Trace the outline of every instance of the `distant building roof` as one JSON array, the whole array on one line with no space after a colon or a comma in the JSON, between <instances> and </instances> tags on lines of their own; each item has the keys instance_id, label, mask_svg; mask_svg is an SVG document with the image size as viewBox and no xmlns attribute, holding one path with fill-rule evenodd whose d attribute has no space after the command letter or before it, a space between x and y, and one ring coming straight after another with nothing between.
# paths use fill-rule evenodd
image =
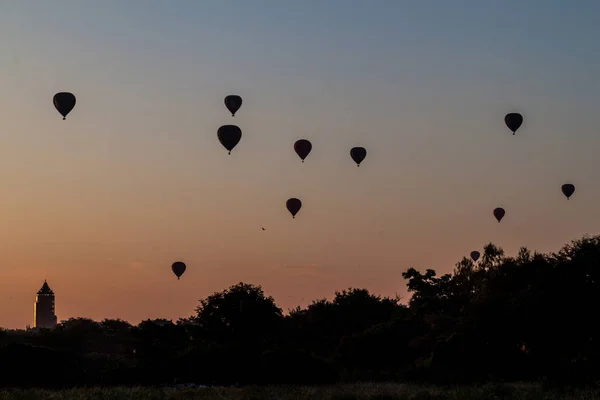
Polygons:
<instances>
[{"instance_id":1,"label":"distant building roof","mask_svg":"<svg viewBox=\"0 0 600 400\"><path fill-rule=\"evenodd\" d=\"M45 280L41 288L37 293L39 295L45 294L48 295L53 295L54 293L50 288L46 281L47 280Z\"/></svg>"}]
</instances>

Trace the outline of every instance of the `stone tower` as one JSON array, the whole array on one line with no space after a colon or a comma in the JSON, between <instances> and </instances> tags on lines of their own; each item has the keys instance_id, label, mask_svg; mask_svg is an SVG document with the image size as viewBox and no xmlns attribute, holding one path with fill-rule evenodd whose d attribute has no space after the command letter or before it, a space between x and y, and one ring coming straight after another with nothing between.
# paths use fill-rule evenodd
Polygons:
<instances>
[{"instance_id":1,"label":"stone tower","mask_svg":"<svg viewBox=\"0 0 600 400\"><path fill-rule=\"evenodd\" d=\"M54 293L50 288L45 280L41 288L37 293L36 300L34 306L34 319L33 328L54 328L57 323L57 318L55 314L55 298Z\"/></svg>"}]
</instances>

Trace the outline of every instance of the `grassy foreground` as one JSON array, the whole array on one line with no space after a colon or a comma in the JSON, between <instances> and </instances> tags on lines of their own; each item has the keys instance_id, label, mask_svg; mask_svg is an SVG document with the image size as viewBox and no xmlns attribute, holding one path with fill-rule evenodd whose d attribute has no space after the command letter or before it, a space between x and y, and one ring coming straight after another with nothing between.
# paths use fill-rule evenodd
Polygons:
<instances>
[{"instance_id":1,"label":"grassy foreground","mask_svg":"<svg viewBox=\"0 0 600 400\"><path fill-rule=\"evenodd\" d=\"M294 386L253 387L239 388L180 389L170 388L86 388L57 391L41 390L19 390L13 389L0 391L0 400L41 400L45 399L58 400L68 399L83 400L143 400L195 399L212 400L357 400L445 400L522 399L533 400L542 399L546 400L581 399L589 400L600 399L600 391L575 390L561 393L544 390L538 385L533 384L489 385L477 387L461 387L447 388L389 383L366 383L324 387Z\"/></svg>"}]
</instances>

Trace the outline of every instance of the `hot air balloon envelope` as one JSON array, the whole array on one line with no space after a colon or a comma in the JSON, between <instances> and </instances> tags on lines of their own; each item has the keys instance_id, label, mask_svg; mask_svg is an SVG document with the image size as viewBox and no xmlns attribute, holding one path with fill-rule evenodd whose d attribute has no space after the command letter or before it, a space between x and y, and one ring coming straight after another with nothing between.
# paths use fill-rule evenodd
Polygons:
<instances>
[{"instance_id":1,"label":"hot air balloon envelope","mask_svg":"<svg viewBox=\"0 0 600 400\"><path fill-rule=\"evenodd\" d=\"M472 251L470 254L471 259L475 262L480 258L480 253L477 251Z\"/></svg>"},{"instance_id":2,"label":"hot air balloon envelope","mask_svg":"<svg viewBox=\"0 0 600 400\"><path fill-rule=\"evenodd\" d=\"M517 113L510 113L505 116L505 123L510 130L515 134L516 132L522 124L523 122L523 117L521 114Z\"/></svg>"},{"instance_id":3,"label":"hot air balloon envelope","mask_svg":"<svg viewBox=\"0 0 600 400\"><path fill-rule=\"evenodd\" d=\"M367 152L365 148L361 147L355 147L350 150L351 159L352 158L357 164L357 166L359 166L361 162L366 158Z\"/></svg>"},{"instance_id":4,"label":"hot air balloon envelope","mask_svg":"<svg viewBox=\"0 0 600 400\"><path fill-rule=\"evenodd\" d=\"M172 269L173 273L177 276L178 279L182 276L186 269L186 264L180 261L177 261L172 264Z\"/></svg>"},{"instance_id":5,"label":"hot air balloon envelope","mask_svg":"<svg viewBox=\"0 0 600 400\"><path fill-rule=\"evenodd\" d=\"M302 206L302 202L299 199L295 198L289 198L286 203L286 207L291 214L294 219L296 217L294 216L298 213Z\"/></svg>"},{"instance_id":6,"label":"hot air balloon envelope","mask_svg":"<svg viewBox=\"0 0 600 400\"><path fill-rule=\"evenodd\" d=\"M53 99L53 103L58 112L63 116L63 121L66 117L73 109L76 103L76 98L72 93L68 92L59 92L54 95Z\"/></svg>"},{"instance_id":7,"label":"hot air balloon envelope","mask_svg":"<svg viewBox=\"0 0 600 400\"><path fill-rule=\"evenodd\" d=\"M229 155L233 149L238 144L241 139L242 135L242 131L238 126L234 125L222 125L218 130L217 135L220 142L228 151Z\"/></svg>"},{"instance_id":8,"label":"hot air balloon envelope","mask_svg":"<svg viewBox=\"0 0 600 400\"><path fill-rule=\"evenodd\" d=\"M238 95L229 95L225 97L224 101L225 105L227 108L232 114L232 116L235 116L235 114L240 108L242 104L242 98Z\"/></svg>"},{"instance_id":9,"label":"hot air balloon envelope","mask_svg":"<svg viewBox=\"0 0 600 400\"><path fill-rule=\"evenodd\" d=\"M500 224L500 222L503 218L505 215L505 210L502 208L497 208L495 209L494 209L493 213L495 217L498 221Z\"/></svg>"},{"instance_id":10,"label":"hot air balloon envelope","mask_svg":"<svg viewBox=\"0 0 600 400\"><path fill-rule=\"evenodd\" d=\"M300 139L294 143L294 149L297 154L301 159L304 163L305 158L309 155L312 149L312 145L311 142L305 139Z\"/></svg>"},{"instance_id":11,"label":"hot air balloon envelope","mask_svg":"<svg viewBox=\"0 0 600 400\"><path fill-rule=\"evenodd\" d=\"M575 186L572 184L563 184L561 188L562 192L567 198L568 199L573 195L575 190Z\"/></svg>"}]
</instances>

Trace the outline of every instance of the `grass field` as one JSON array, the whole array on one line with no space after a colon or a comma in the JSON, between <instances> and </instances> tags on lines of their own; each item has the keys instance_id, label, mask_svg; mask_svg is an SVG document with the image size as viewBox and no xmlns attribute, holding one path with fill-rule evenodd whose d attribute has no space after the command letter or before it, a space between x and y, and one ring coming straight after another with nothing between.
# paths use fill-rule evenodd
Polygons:
<instances>
[{"instance_id":1,"label":"grass field","mask_svg":"<svg viewBox=\"0 0 600 400\"><path fill-rule=\"evenodd\" d=\"M66 399L85 400L117 399L132 400L155 400L184 399L225 400L376 400L446 400L521 399L525 400L600 399L600 392L576 390L561 393L543 390L541 386L533 384L489 385L478 387L463 387L447 388L389 383L385 384L368 383L324 387L294 386L251 387L241 388L178 389L170 388L159 389L141 388L87 388L57 391L41 390L0 390L0 400L41 400L45 399L60 400Z\"/></svg>"}]
</instances>

